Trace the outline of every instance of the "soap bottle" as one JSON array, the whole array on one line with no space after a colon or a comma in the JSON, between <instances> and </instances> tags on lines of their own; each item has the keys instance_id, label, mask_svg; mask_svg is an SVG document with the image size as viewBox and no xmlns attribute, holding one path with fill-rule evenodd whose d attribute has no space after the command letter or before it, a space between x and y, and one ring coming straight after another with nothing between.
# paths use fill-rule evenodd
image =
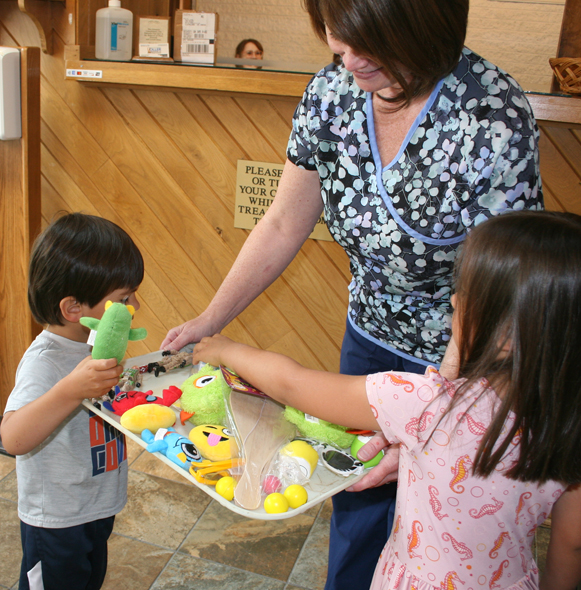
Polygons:
<instances>
[{"instance_id":1,"label":"soap bottle","mask_svg":"<svg viewBox=\"0 0 581 590\"><path fill-rule=\"evenodd\" d=\"M121 4L120 0L108 0L108 7L100 9L96 12L96 24L95 55L96 59L119 61L128 61L132 59L133 53L132 43L133 25L133 15L131 11L121 8Z\"/></svg>"}]
</instances>

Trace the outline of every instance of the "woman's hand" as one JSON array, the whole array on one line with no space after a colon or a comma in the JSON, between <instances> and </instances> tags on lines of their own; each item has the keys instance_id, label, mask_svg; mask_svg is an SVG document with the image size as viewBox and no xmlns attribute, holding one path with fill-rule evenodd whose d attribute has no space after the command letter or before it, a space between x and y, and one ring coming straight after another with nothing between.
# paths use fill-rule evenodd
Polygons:
<instances>
[{"instance_id":1,"label":"woman's hand","mask_svg":"<svg viewBox=\"0 0 581 590\"><path fill-rule=\"evenodd\" d=\"M161 344L160 350L179 350L190 343L199 342L203 337L210 336L219 331L219 327L214 327L203 315L201 315L170 330Z\"/></svg>"},{"instance_id":2,"label":"woman's hand","mask_svg":"<svg viewBox=\"0 0 581 590\"><path fill-rule=\"evenodd\" d=\"M234 341L220 334L209 337L204 337L200 342L195 345L193 353L193 363L204 362L217 367L222 364L227 364L224 360L224 354L227 348L236 344Z\"/></svg>"},{"instance_id":3,"label":"woman's hand","mask_svg":"<svg viewBox=\"0 0 581 590\"><path fill-rule=\"evenodd\" d=\"M349 492L355 492L383 485L397 480L398 473L399 453L399 445L391 445L380 431L358 451L357 458L364 462L370 460L374 457L382 450L384 450L384 456L378 465L374 467L360 480L355 484L345 490Z\"/></svg>"}]
</instances>

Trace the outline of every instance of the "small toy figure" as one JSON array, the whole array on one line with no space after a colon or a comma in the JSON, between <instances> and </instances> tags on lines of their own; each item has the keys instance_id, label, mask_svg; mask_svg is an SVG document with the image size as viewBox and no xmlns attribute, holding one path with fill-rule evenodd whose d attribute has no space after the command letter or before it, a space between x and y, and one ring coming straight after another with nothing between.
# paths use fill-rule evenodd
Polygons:
<instances>
[{"instance_id":1,"label":"small toy figure","mask_svg":"<svg viewBox=\"0 0 581 590\"><path fill-rule=\"evenodd\" d=\"M116 358L120 364L125 354L129 340L134 341L144 339L147 335L147 330L143 328L131 329L131 323L135 310L133 306L107 301L105 305L105 311L100 320L90 317L80 317L80 323L96 332L92 353L93 359L103 359Z\"/></svg>"},{"instance_id":2,"label":"small toy figure","mask_svg":"<svg viewBox=\"0 0 581 590\"><path fill-rule=\"evenodd\" d=\"M186 351L180 352L173 350L167 350L162 352L162 360L150 363L146 366L149 373L154 372L155 377L158 377L160 373L165 373L173 369L183 368L192 364L192 352L188 352Z\"/></svg>"},{"instance_id":3,"label":"small toy figure","mask_svg":"<svg viewBox=\"0 0 581 590\"><path fill-rule=\"evenodd\" d=\"M135 366L124 370L121 374L117 385L121 391L126 392L134 390L140 388L141 384L140 372L139 367Z\"/></svg>"}]
</instances>

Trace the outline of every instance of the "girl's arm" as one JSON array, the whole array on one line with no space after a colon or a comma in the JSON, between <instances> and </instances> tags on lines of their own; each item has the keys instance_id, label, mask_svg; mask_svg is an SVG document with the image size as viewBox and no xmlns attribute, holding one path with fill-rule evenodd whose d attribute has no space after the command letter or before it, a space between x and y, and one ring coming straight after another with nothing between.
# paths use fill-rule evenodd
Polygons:
<instances>
[{"instance_id":1,"label":"girl's arm","mask_svg":"<svg viewBox=\"0 0 581 590\"><path fill-rule=\"evenodd\" d=\"M210 336L220 331L238 315L275 280L279 277L293 259L313 229L323 210L318 172L301 169L287 160L277 190L275 199L264 216L250 233L228 274L205 311L197 317L170 330L161 344L162 349L179 349L191 342L199 342L203 336Z\"/></svg>"},{"instance_id":2,"label":"girl's arm","mask_svg":"<svg viewBox=\"0 0 581 590\"><path fill-rule=\"evenodd\" d=\"M68 375L61 380L48 391L33 401L16 410L5 413L0 426L2 442L7 452L13 455L22 455L32 451L55 431L60 424L76 409L85 398L100 397L117 384L122 368L115 359L95 360L88 356Z\"/></svg>"},{"instance_id":3,"label":"girl's arm","mask_svg":"<svg viewBox=\"0 0 581 590\"><path fill-rule=\"evenodd\" d=\"M574 590L581 581L581 485L576 485L568 488L554 505L552 512L551 536L547 554L546 568L541 578L540 585L540 590Z\"/></svg>"},{"instance_id":4,"label":"girl's arm","mask_svg":"<svg viewBox=\"0 0 581 590\"><path fill-rule=\"evenodd\" d=\"M235 342L221 335L205 338L195 346L193 358L194 362L202 361L217 366L221 364L233 370L252 385L283 404L292 406L306 413L327 421L349 427L368 430L379 430L379 426L372 412L366 393L366 376L350 376L308 369L288 357L277 353L261 350Z\"/></svg>"}]
</instances>

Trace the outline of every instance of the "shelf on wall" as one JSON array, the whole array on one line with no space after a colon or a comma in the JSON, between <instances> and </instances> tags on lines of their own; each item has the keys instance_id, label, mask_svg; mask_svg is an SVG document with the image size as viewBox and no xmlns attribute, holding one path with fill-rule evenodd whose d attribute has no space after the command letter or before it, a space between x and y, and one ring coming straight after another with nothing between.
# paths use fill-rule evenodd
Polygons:
<instances>
[{"instance_id":1,"label":"shelf on wall","mask_svg":"<svg viewBox=\"0 0 581 590\"><path fill-rule=\"evenodd\" d=\"M66 46L65 55L66 78L89 84L113 84L117 85L233 92L277 96L300 97L313 74L241 69L226 67L198 66L185 64L99 61L85 57L91 54L91 48L76 45ZM581 125L581 98L567 95L526 92L537 121ZM79 75L79 72L94 72L92 77Z\"/></svg>"},{"instance_id":2,"label":"shelf on wall","mask_svg":"<svg viewBox=\"0 0 581 590\"><path fill-rule=\"evenodd\" d=\"M221 91L280 96L300 97L313 74L309 74L256 70L240 69L229 67L196 66L187 64L98 61L90 59L81 59L83 52L79 46L66 46L65 57L66 79L91 84L107 84Z\"/></svg>"}]
</instances>

